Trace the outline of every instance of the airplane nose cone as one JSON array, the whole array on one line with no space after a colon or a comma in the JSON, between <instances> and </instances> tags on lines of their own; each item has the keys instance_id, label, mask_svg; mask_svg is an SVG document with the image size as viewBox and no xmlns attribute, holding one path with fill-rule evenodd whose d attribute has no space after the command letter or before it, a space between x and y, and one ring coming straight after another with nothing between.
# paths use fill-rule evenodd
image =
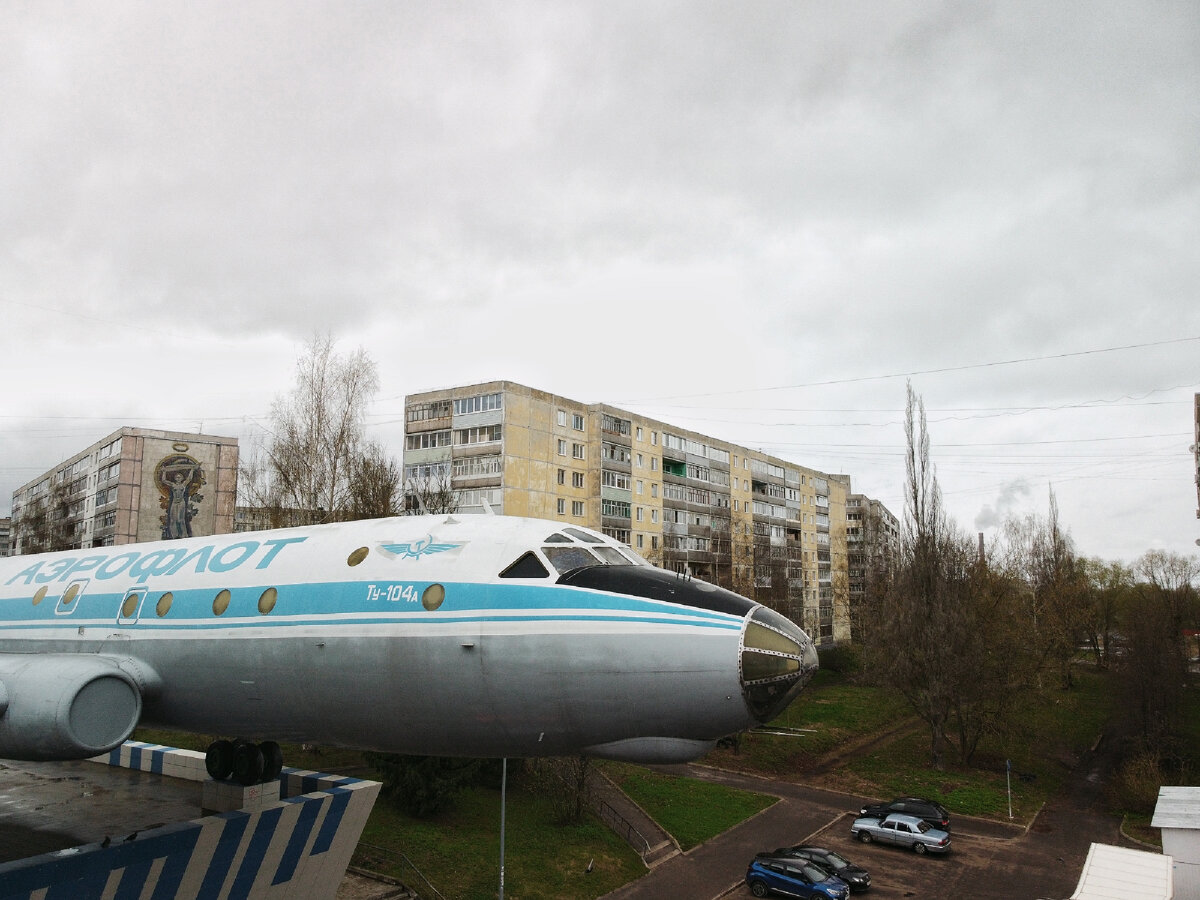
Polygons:
<instances>
[{"instance_id":1,"label":"airplane nose cone","mask_svg":"<svg viewBox=\"0 0 1200 900\"><path fill-rule=\"evenodd\" d=\"M780 714L807 683L819 668L816 647L805 632L781 614L760 606L750 616L743 631L740 655L740 676L744 698L752 715L762 723L766 723Z\"/></svg>"}]
</instances>

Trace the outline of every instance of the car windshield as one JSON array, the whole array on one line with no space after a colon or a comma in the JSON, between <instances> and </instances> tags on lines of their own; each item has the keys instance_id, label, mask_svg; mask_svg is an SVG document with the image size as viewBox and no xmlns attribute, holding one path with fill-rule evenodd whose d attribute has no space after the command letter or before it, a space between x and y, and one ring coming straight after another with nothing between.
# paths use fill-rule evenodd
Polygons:
<instances>
[{"instance_id":1,"label":"car windshield","mask_svg":"<svg viewBox=\"0 0 1200 900\"><path fill-rule=\"evenodd\" d=\"M802 870L806 878L813 883L818 883L826 880L828 876L824 870L817 866L812 864L804 865Z\"/></svg>"},{"instance_id":2,"label":"car windshield","mask_svg":"<svg viewBox=\"0 0 1200 900\"><path fill-rule=\"evenodd\" d=\"M834 852L830 852L824 857L824 861L836 869L842 869L850 865L849 861Z\"/></svg>"}]
</instances>

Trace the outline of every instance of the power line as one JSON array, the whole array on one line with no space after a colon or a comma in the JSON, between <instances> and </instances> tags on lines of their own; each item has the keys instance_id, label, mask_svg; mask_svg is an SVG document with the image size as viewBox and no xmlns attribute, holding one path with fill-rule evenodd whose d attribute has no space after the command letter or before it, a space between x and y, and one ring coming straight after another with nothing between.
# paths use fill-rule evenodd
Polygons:
<instances>
[{"instance_id":1,"label":"power line","mask_svg":"<svg viewBox=\"0 0 1200 900\"><path fill-rule=\"evenodd\" d=\"M1029 363L1160 347L1184 343L1200 342L1200 336L1151 342L1019 358L936 368L897 373L828 380L788 385L683 395L672 395L635 402L643 404L675 399L694 399L706 397L731 396L815 387L831 386L927 375L940 374ZM626 401L615 401L622 405L631 405Z\"/></svg>"}]
</instances>

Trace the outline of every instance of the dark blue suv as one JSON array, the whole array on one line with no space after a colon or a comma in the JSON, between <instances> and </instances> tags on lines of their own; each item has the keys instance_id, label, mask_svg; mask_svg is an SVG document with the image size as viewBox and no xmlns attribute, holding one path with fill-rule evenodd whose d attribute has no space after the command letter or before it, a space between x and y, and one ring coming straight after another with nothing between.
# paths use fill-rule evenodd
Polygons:
<instances>
[{"instance_id":1,"label":"dark blue suv","mask_svg":"<svg viewBox=\"0 0 1200 900\"><path fill-rule=\"evenodd\" d=\"M799 898L817 898L821 900L848 900L849 888L845 882L829 873L814 863L800 859L778 857L772 854L760 854L749 865L746 876L746 881L755 897L765 897L770 893Z\"/></svg>"}]
</instances>

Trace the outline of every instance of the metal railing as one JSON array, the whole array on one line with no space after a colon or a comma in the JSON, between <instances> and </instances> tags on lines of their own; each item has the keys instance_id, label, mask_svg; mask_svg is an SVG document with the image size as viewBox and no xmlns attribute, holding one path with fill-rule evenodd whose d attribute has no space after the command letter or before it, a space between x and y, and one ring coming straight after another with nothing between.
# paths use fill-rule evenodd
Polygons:
<instances>
[{"instance_id":1,"label":"metal railing","mask_svg":"<svg viewBox=\"0 0 1200 900\"><path fill-rule=\"evenodd\" d=\"M626 819L614 808L604 800L597 797L593 801L598 815L605 824L616 834L623 837L627 844L637 852L645 862L650 850L650 846L647 839Z\"/></svg>"}]
</instances>

